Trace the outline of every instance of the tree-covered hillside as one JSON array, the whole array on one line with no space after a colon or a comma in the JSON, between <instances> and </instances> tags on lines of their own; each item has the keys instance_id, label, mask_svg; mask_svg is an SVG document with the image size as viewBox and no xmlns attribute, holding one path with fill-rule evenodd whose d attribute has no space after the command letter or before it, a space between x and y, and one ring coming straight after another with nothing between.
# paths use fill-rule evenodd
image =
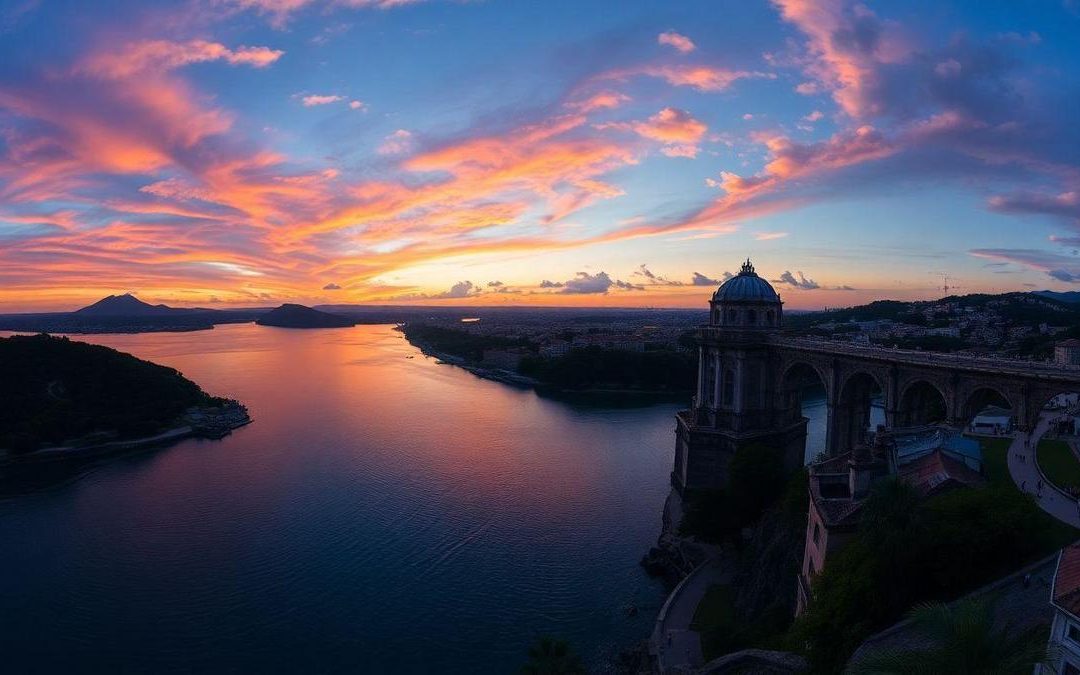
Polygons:
<instances>
[{"instance_id":1,"label":"tree-covered hillside","mask_svg":"<svg viewBox=\"0 0 1080 675\"><path fill-rule=\"evenodd\" d=\"M188 407L213 403L214 399L174 369L147 362L109 348L46 335L0 338L0 442L0 448L24 452L101 432L125 438L149 435L168 428Z\"/></svg>"}]
</instances>

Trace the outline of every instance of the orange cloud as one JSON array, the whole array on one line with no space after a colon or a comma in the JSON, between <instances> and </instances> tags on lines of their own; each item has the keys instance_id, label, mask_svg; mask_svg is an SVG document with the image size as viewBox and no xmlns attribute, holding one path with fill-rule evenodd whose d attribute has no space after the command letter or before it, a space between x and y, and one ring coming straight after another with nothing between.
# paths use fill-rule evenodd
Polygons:
<instances>
[{"instance_id":1,"label":"orange cloud","mask_svg":"<svg viewBox=\"0 0 1080 675\"><path fill-rule=\"evenodd\" d=\"M646 138L664 143L663 154L673 157L695 157L699 151L697 144L703 137L708 129L707 125L694 118L686 111L668 107L644 121L608 123L595 126L600 129L615 129L628 130Z\"/></svg>"}]
</instances>

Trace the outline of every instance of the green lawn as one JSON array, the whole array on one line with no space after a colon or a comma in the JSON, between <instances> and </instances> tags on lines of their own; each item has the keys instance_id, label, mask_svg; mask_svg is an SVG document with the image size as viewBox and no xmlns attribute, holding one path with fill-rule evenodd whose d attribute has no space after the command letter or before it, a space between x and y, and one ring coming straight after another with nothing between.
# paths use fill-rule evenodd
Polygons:
<instances>
[{"instance_id":1,"label":"green lawn","mask_svg":"<svg viewBox=\"0 0 1080 675\"><path fill-rule=\"evenodd\" d=\"M703 656L707 662L730 651L729 647L738 628L733 604L735 593L729 584L713 584L708 590L696 609L690 628L700 633Z\"/></svg>"},{"instance_id":2,"label":"green lawn","mask_svg":"<svg viewBox=\"0 0 1080 675\"><path fill-rule=\"evenodd\" d=\"M1080 490L1080 463L1072 452L1067 443L1059 440L1041 440L1037 449L1037 460L1040 468L1050 481L1064 490Z\"/></svg>"},{"instance_id":3,"label":"green lawn","mask_svg":"<svg viewBox=\"0 0 1080 675\"><path fill-rule=\"evenodd\" d=\"M1014 488L1018 490L1008 470L1007 459L1008 450L1011 444L1011 439L1003 438L979 438L983 454L984 474L991 485ZM1040 532L1045 532L1048 545L1045 551L1045 555L1076 540L1080 535L1077 530L1042 511L1033 501L1029 519L1025 527L1033 536ZM1044 472L1051 476L1043 462L1043 446L1049 444L1062 443L1058 441L1043 441L1038 447L1038 460ZM1079 477L1080 475L1080 462L1071 459Z\"/></svg>"},{"instance_id":4,"label":"green lawn","mask_svg":"<svg viewBox=\"0 0 1080 675\"><path fill-rule=\"evenodd\" d=\"M982 447L984 466L984 472L988 480L994 485L1014 485L1007 464L1007 453L1011 443L1011 439L1005 438L979 438Z\"/></svg>"}]
</instances>

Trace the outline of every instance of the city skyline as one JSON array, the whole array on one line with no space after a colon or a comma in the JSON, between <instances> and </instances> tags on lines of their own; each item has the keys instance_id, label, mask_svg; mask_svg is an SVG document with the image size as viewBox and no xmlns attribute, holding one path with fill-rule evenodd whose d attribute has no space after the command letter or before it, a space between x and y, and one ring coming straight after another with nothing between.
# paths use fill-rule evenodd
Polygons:
<instances>
[{"instance_id":1,"label":"city skyline","mask_svg":"<svg viewBox=\"0 0 1080 675\"><path fill-rule=\"evenodd\" d=\"M590 3L248 0L58 7L28 0L0 12L0 312L73 309L109 294L131 291L147 301L187 306L376 303L520 304L697 307L749 255L794 310L857 304L877 298L924 299L959 293L1080 289L1080 132L1076 128L1080 55L1069 40L1080 26L1080 6L1068 0L1035 5L877 2L635 3L615 11Z\"/></svg>"}]
</instances>

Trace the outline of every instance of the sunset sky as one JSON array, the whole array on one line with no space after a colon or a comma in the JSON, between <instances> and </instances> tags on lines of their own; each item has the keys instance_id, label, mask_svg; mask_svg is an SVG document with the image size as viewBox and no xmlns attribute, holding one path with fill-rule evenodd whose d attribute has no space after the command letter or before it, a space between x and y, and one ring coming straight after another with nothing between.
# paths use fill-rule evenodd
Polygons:
<instances>
[{"instance_id":1,"label":"sunset sky","mask_svg":"<svg viewBox=\"0 0 1080 675\"><path fill-rule=\"evenodd\" d=\"M944 274L957 293L1080 287L1080 0L844 2L839 0L642 1L558 0L196 0L172 3L8 0L0 4L0 312L73 309L111 293L134 292L145 300L184 306L257 306L283 302L698 306L748 255L794 309L943 296Z\"/></svg>"}]
</instances>

